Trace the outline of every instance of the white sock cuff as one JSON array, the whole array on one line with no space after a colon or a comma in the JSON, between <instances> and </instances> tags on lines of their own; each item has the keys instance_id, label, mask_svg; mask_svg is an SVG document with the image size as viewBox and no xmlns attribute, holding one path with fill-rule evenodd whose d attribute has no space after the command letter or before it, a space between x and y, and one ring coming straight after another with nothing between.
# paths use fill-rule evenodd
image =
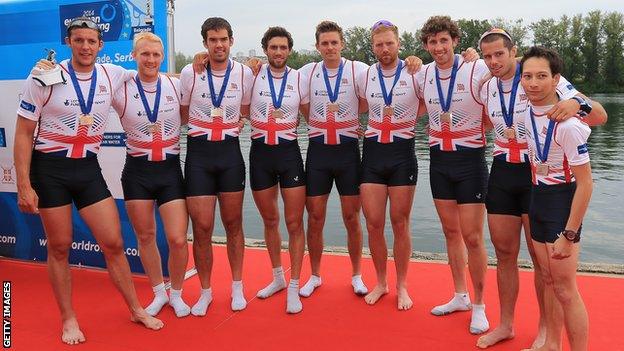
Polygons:
<instances>
[{"instance_id":1,"label":"white sock cuff","mask_svg":"<svg viewBox=\"0 0 624 351\"><path fill-rule=\"evenodd\" d=\"M152 289L154 293L165 292L165 286L164 282L161 282L161 283L157 285L152 287Z\"/></svg>"},{"instance_id":2,"label":"white sock cuff","mask_svg":"<svg viewBox=\"0 0 624 351\"><path fill-rule=\"evenodd\" d=\"M170 294L172 297L175 296L181 296L182 292L182 289L178 290L176 290L172 288L170 290Z\"/></svg>"},{"instance_id":3,"label":"white sock cuff","mask_svg":"<svg viewBox=\"0 0 624 351\"><path fill-rule=\"evenodd\" d=\"M464 292L460 293L455 293L455 297L458 298L468 298L469 300L469 293L467 292Z\"/></svg>"},{"instance_id":4,"label":"white sock cuff","mask_svg":"<svg viewBox=\"0 0 624 351\"><path fill-rule=\"evenodd\" d=\"M232 288L241 288L243 285L242 280L237 280L239 281L232 281Z\"/></svg>"},{"instance_id":5,"label":"white sock cuff","mask_svg":"<svg viewBox=\"0 0 624 351\"><path fill-rule=\"evenodd\" d=\"M299 286L299 279L290 279L289 286L289 288L298 288Z\"/></svg>"},{"instance_id":6,"label":"white sock cuff","mask_svg":"<svg viewBox=\"0 0 624 351\"><path fill-rule=\"evenodd\" d=\"M205 289L202 288L201 290L201 294L203 295L207 294L211 295L212 291L212 289L211 288Z\"/></svg>"},{"instance_id":7,"label":"white sock cuff","mask_svg":"<svg viewBox=\"0 0 624 351\"><path fill-rule=\"evenodd\" d=\"M272 272L274 277L283 275L284 273L282 265L272 269Z\"/></svg>"},{"instance_id":8,"label":"white sock cuff","mask_svg":"<svg viewBox=\"0 0 624 351\"><path fill-rule=\"evenodd\" d=\"M472 305L473 311L478 310L486 311L485 310L485 304L479 304L481 305L473 304Z\"/></svg>"}]
</instances>

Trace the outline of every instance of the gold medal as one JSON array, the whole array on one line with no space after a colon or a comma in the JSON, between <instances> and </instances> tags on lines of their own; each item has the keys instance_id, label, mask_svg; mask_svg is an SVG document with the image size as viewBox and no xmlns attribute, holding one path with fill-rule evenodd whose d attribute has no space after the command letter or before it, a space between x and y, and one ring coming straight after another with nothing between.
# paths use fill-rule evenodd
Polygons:
<instances>
[{"instance_id":1,"label":"gold medal","mask_svg":"<svg viewBox=\"0 0 624 351\"><path fill-rule=\"evenodd\" d=\"M516 139L516 133L514 128L512 127L508 127L510 128L505 128L503 132L504 137L508 139Z\"/></svg>"},{"instance_id":2,"label":"gold medal","mask_svg":"<svg viewBox=\"0 0 624 351\"><path fill-rule=\"evenodd\" d=\"M441 122L446 123L451 123L452 117L452 116L451 112L447 111L448 112L443 112L440 116L440 118Z\"/></svg>"},{"instance_id":3,"label":"gold medal","mask_svg":"<svg viewBox=\"0 0 624 351\"><path fill-rule=\"evenodd\" d=\"M281 110L277 109L272 112L272 116L276 119L280 119L284 118L284 114Z\"/></svg>"},{"instance_id":4,"label":"gold medal","mask_svg":"<svg viewBox=\"0 0 624 351\"><path fill-rule=\"evenodd\" d=\"M329 103L327 106L327 112L339 112L340 106L338 103Z\"/></svg>"},{"instance_id":5,"label":"gold medal","mask_svg":"<svg viewBox=\"0 0 624 351\"><path fill-rule=\"evenodd\" d=\"M383 111L383 115L386 116L392 116L394 115L394 111L392 106L384 106Z\"/></svg>"},{"instance_id":6,"label":"gold medal","mask_svg":"<svg viewBox=\"0 0 624 351\"><path fill-rule=\"evenodd\" d=\"M544 163L540 163L536 165L536 173L537 175L546 176L549 174L549 168L548 164Z\"/></svg>"},{"instance_id":7,"label":"gold medal","mask_svg":"<svg viewBox=\"0 0 624 351\"><path fill-rule=\"evenodd\" d=\"M147 128L150 134L155 134L160 131L160 126L156 123L152 124L149 124Z\"/></svg>"},{"instance_id":8,"label":"gold medal","mask_svg":"<svg viewBox=\"0 0 624 351\"><path fill-rule=\"evenodd\" d=\"M89 126L93 124L94 122L94 118L92 115L86 114L82 114L79 118L79 124L81 125L85 125Z\"/></svg>"},{"instance_id":9,"label":"gold medal","mask_svg":"<svg viewBox=\"0 0 624 351\"><path fill-rule=\"evenodd\" d=\"M223 117L223 109L219 107L213 107L211 110L210 114L212 118L219 117Z\"/></svg>"}]
</instances>

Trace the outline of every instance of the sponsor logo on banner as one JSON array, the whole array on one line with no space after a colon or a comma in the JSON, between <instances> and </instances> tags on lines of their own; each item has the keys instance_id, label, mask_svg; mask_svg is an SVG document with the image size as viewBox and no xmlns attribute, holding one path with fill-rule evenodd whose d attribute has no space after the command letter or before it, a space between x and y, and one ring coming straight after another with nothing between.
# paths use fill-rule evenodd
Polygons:
<instances>
[{"instance_id":1,"label":"sponsor logo on banner","mask_svg":"<svg viewBox=\"0 0 624 351\"><path fill-rule=\"evenodd\" d=\"M154 32L154 7L153 0L110 0L106 1L102 1L63 5L59 6L60 22L60 41L64 44L67 25L73 20L78 17L87 17L93 20L99 27L102 33L104 42L123 40L131 40L135 34L143 32Z\"/></svg>"}]
</instances>

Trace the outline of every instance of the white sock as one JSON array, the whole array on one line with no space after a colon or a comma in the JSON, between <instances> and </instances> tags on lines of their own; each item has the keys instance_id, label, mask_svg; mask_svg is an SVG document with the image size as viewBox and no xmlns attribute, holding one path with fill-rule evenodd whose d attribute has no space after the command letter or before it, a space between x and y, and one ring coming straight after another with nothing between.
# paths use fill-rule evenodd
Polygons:
<instances>
[{"instance_id":1,"label":"white sock","mask_svg":"<svg viewBox=\"0 0 624 351\"><path fill-rule=\"evenodd\" d=\"M455 293L455 296L447 303L442 305L436 306L431 310L431 313L437 316L440 316L452 313L456 311L466 311L471 309L471 304L470 299L468 293Z\"/></svg>"},{"instance_id":2,"label":"white sock","mask_svg":"<svg viewBox=\"0 0 624 351\"><path fill-rule=\"evenodd\" d=\"M470 332L473 334L481 334L485 332L489 329L489 323L486 316L485 311L485 304L480 305L472 304L472 313L470 327Z\"/></svg>"},{"instance_id":3,"label":"white sock","mask_svg":"<svg viewBox=\"0 0 624 351\"><path fill-rule=\"evenodd\" d=\"M309 297L317 287L321 286L322 282L322 281L320 277L321 276L311 275L309 279L305 285L299 290L299 295L303 297Z\"/></svg>"},{"instance_id":4,"label":"white sock","mask_svg":"<svg viewBox=\"0 0 624 351\"><path fill-rule=\"evenodd\" d=\"M152 287L154 294L154 298L152 302L144 309L148 314L152 316L156 316L160 311L165 304L169 301L165 287L164 283L161 283L156 286Z\"/></svg>"},{"instance_id":5,"label":"white sock","mask_svg":"<svg viewBox=\"0 0 624 351\"><path fill-rule=\"evenodd\" d=\"M355 294L360 295L365 295L369 292L362 279L362 278L361 274L359 274L357 275L352 276L352 284L354 291Z\"/></svg>"},{"instance_id":6,"label":"white sock","mask_svg":"<svg viewBox=\"0 0 624 351\"><path fill-rule=\"evenodd\" d=\"M178 290L171 288L170 292L170 296L169 305L173 308L175 313L177 317L184 317L190 314L190 307L183 301L182 296L182 289Z\"/></svg>"},{"instance_id":7,"label":"white sock","mask_svg":"<svg viewBox=\"0 0 624 351\"><path fill-rule=\"evenodd\" d=\"M286 283L283 270L281 266L273 269L273 281L267 286L261 290L257 292L257 297L264 299L269 297L278 292L286 288Z\"/></svg>"},{"instance_id":8,"label":"white sock","mask_svg":"<svg viewBox=\"0 0 624 351\"><path fill-rule=\"evenodd\" d=\"M194 316L204 316L208 307L212 301L212 292L211 287L207 289L201 289L200 297L195 305L192 307L191 312Z\"/></svg>"},{"instance_id":9,"label":"white sock","mask_svg":"<svg viewBox=\"0 0 624 351\"><path fill-rule=\"evenodd\" d=\"M231 296L232 298L231 305L231 309L234 311L238 311L242 310L246 308L247 302L244 296L243 287L242 281L232 281L232 292Z\"/></svg>"},{"instance_id":10,"label":"white sock","mask_svg":"<svg viewBox=\"0 0 624 351\"><path fill-rule=\"evenodd\" d=\"M291 279L288 286L287 293L287 313L295 314L301 312L303 307L299 297L299 279Z\"/></svg>"}]
</instances>

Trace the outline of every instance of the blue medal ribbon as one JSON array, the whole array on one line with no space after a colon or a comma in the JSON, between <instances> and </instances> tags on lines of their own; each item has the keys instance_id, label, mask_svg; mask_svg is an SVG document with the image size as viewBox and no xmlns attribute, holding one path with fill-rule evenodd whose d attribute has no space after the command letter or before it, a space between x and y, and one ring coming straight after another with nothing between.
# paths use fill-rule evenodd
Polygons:
<instances>
[{"instance_id":1,"label":"blue medal ribbon","mask_svg":"<svg viewBox=\"0 0 624 351\"><path fill-rule=\"evenodd\" d=\"M384 100L385 106L391 106L392 102L392 93L395 86L399 79L401 70L403 66L403 62L399 60L396 71L394 75L394 80L391 89L387 92L382 72L381 65L377 63L378 76L382 92L382 95Z\"/></svg>"},{"instance_id":2,"label":"blue medal ribbon","mask_svg":"<svg viewBox=\"0 0 624 351\"><path fill-rule=\"evenodd\" d=\"M503 118L505 123L508 128L511 128L513 123L513 117L515 105L515 101L518 88L521 78L520 66L518 63L516 66L516 71L513 80L510 98L509 101L509 109L507 109L504 99L504 93L501 80L499 78L498 83L499 96Z\"/></svg>"},{"instance_id":3,"label":"blue medal ribbon","mask_svg":"<svg viewBox=\"0 0 624 351\"><path fill-rule=\"evenodd\" d=\"M539 140L539 137L532 107L530 109L530 115L531 119L534 138L535 140L537 156L539 160L543 163L547 162L550 146L555 125L555 121L549 119L549 123L546 136L544 143L544 148L542 152Z\"/></svg>"},{"instance_id":4,"label":"blue medal ribbon","mask_svg":"<svg viewBox=\"0 0 624 351\"><path fill-rule=\"evenodd\" d=\"M281 108L282 101L284 96L288 73L288 67L286 67L283 75L279 94L276 96L275 89L273 81L273 77L271 73L270 67L267 66L267 73L270 90L273 106L277 109Z\"/></svg>"},{"instance_id":5,"label":"blue medal ribbon","mask_svg":"<svg viewBox=\"0 0 624 351\"><path fill-rule=\"evenodd\" d=\"M449 112L452 100L453 90L455 83L458 67L458 57L459 56L455 55L450 78L447 95L447 99L446 101L443 95L440 81L439 72L437 65L436 64L435 71L435 76L437 88L438 95L441 107L443 112Z\"/></svg>"},{"instance_id":6,"label":"blue medal ribbon","mask_svg":"<svg viewBox=\"0 0 624 351\"><path fill-rule=\"evenodd\" d=\"M86 103L83 95L75 72L70 60L68 63L68 68L69 74L73 84L74 89L76 93L82 114L85 115L89 115L92 109L95 92L95 89L97 81L97 69L94 65L92 73L88 97Z\"/></svg>"},{"instance_id":7,"label":"blue medal ribbon","mask_svg":"<svg viewBox=\"0 0 624 351\"><path fill-rule=\"evenodd\" d=\"M232 68L230 59L228 62L224 78L223 83L220 90L218 95L216 95L214 85L212 73L210 66L207 67L207 71L208 81L210 91L210 95L212 103L212 106L216 108L220 108L227 86Z\"/></svg>"},{"instance_id":8,"label":"blue medal ribbon","mask_svg":"<svg viewBox=\"0 0 624 351\"><path fill-rule=\"evenodd\" d=\"M156 123L158 115L159 109L160 100L161 92L161 80L159 75L156 87L156 94L155 98L154 107L152 111L150 108L141 82L137 74L135 79L140 96L142 102L146 112L147 117L152 124Z\"/></svg>"},{"instance_id":9,"label":"blue medal ribbon","mask_svg":"<svg viewBox=\"0 0 624 351\"><path fill-rule=\"evenodd\" d=\"M338 72L336 77L335 90L332 91L332 88L329 80L329 76L325 64L322 65L323 75L327 91L328 97L331 103L335 103L338 98L341 81L344 65L341 59L341 61L338 70Z\"/></svg>"}]
</instances>

